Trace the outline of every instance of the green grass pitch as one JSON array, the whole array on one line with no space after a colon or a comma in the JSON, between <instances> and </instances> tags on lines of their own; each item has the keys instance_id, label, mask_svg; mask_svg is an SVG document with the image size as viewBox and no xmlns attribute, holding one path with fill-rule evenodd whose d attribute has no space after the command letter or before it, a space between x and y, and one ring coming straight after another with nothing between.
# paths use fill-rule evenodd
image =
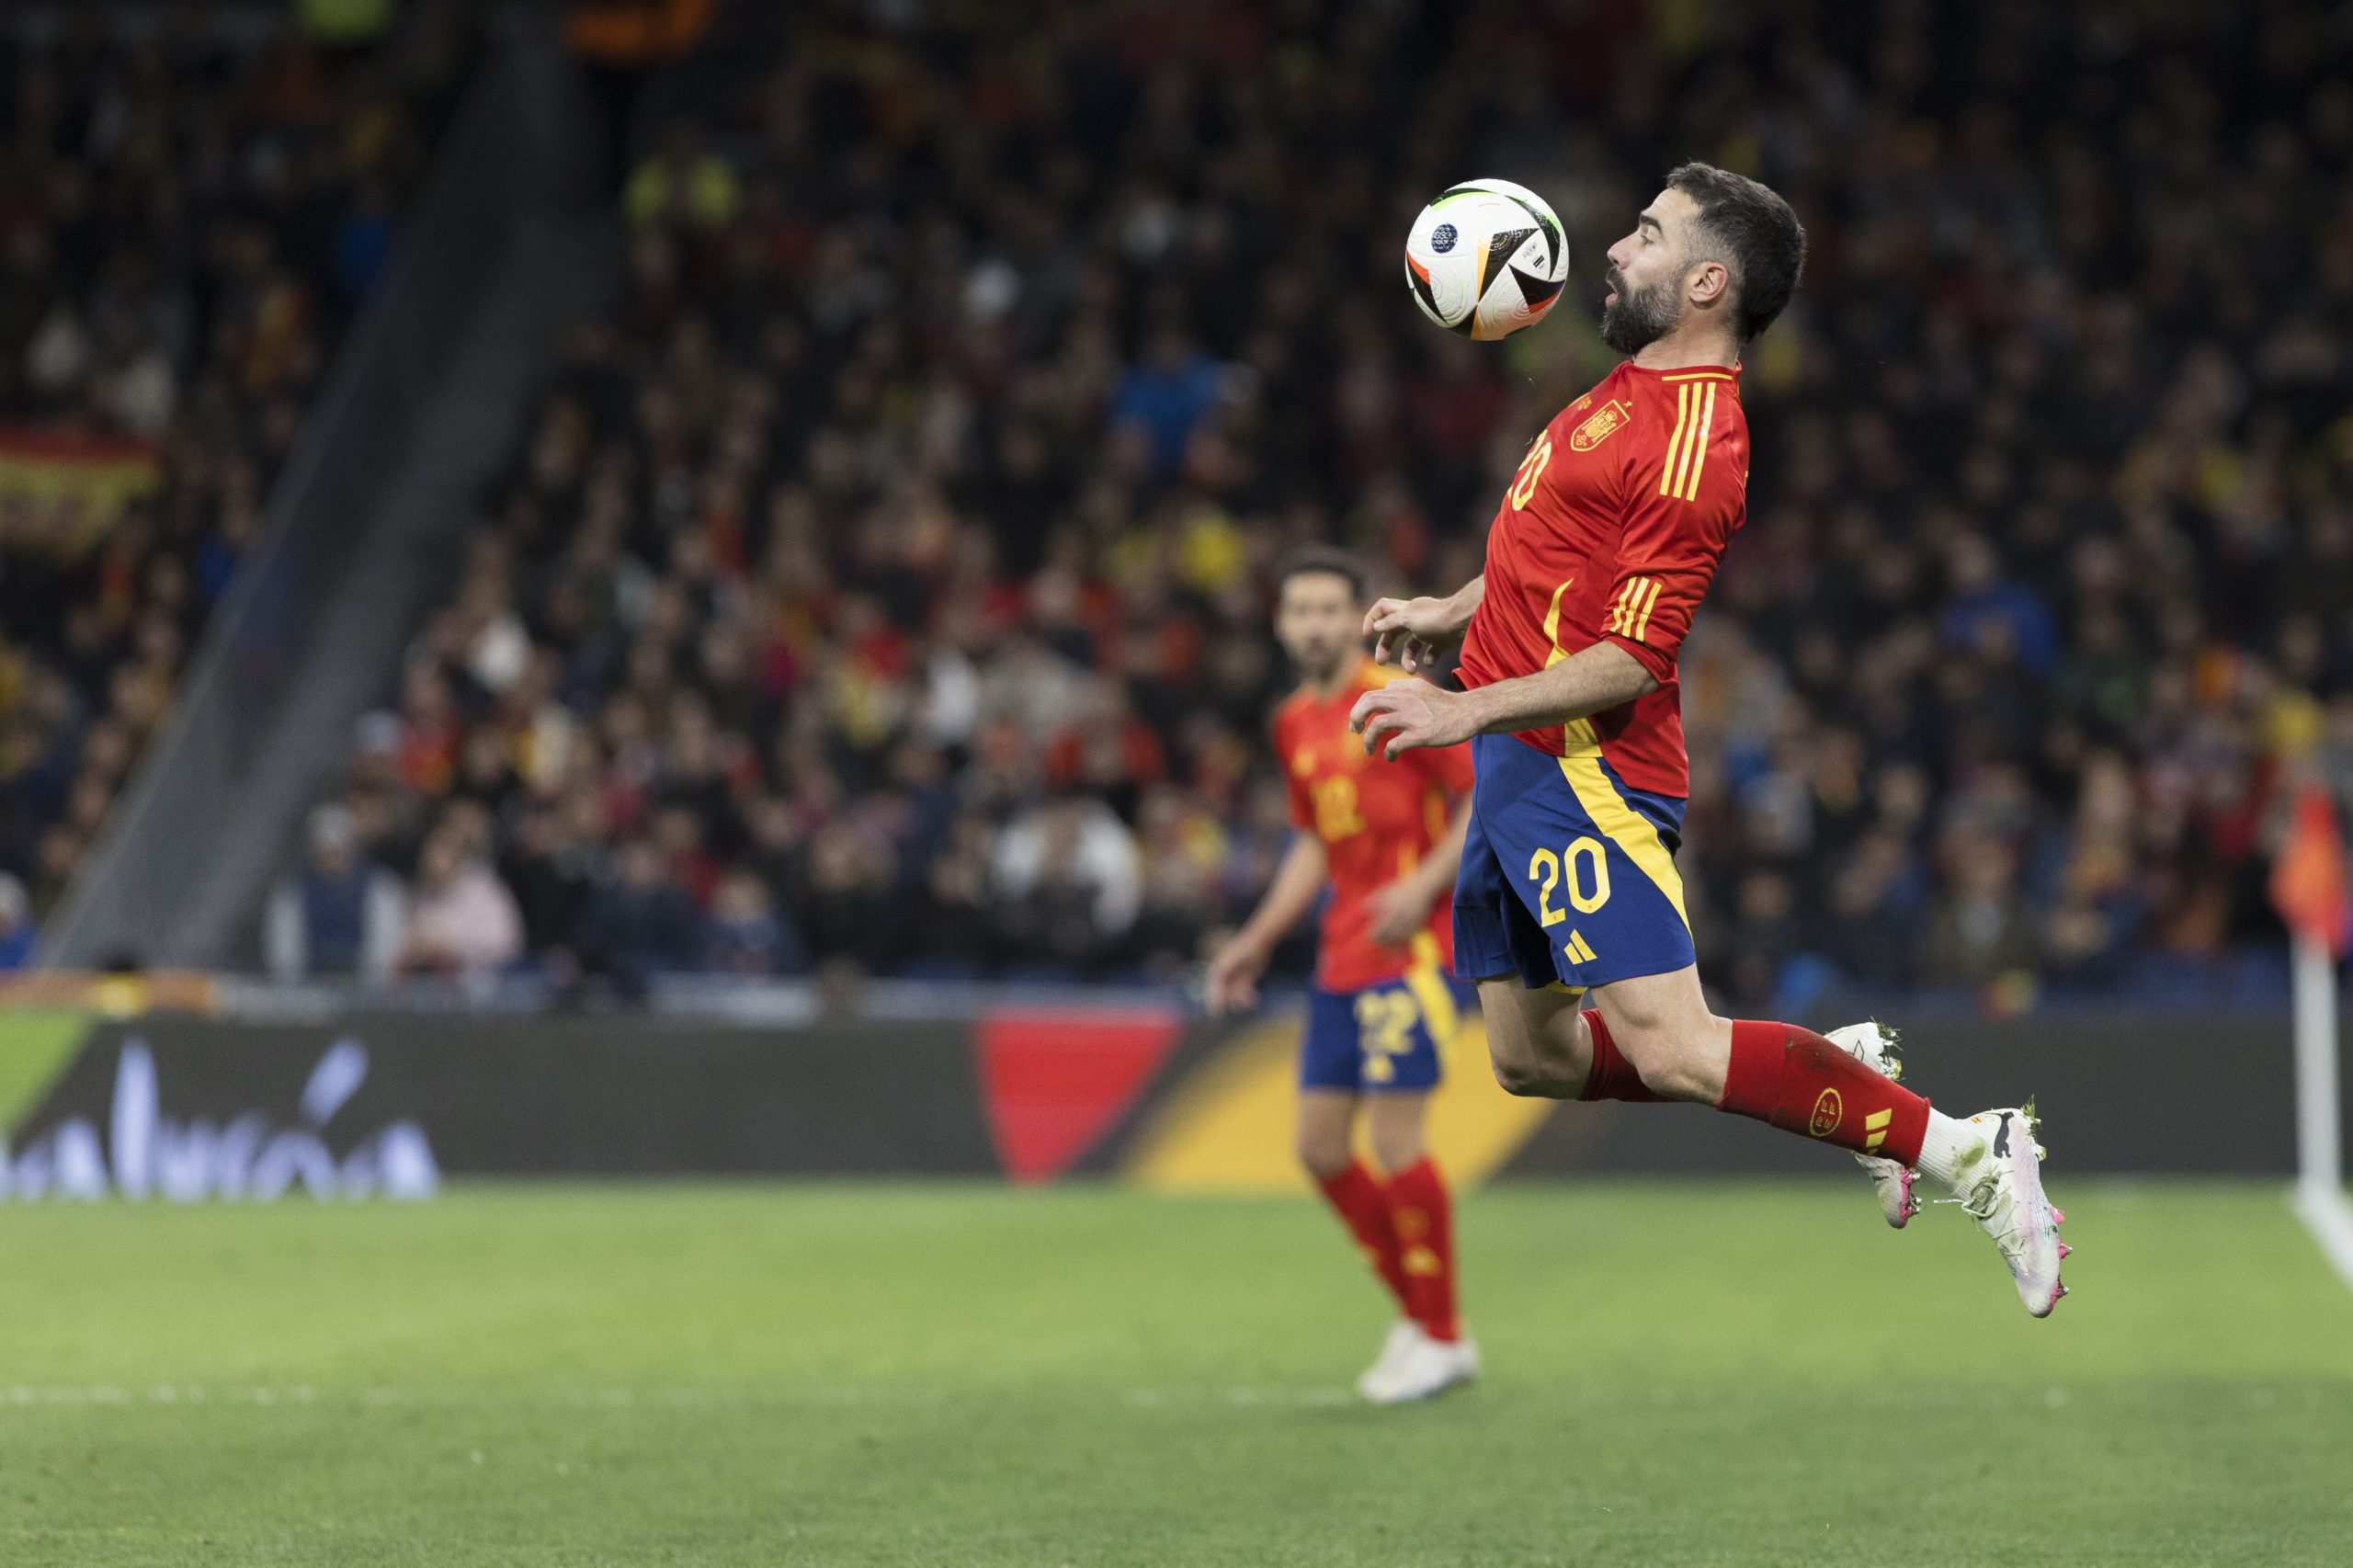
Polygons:
<instances>
[{"instance_id":1,"label":"green grass pitch","mask_svg":"<svg viewBox=\"0 0 2353 1568\"><path fill-rule=\"evenodd\" d=\"M984 1187L469 1187L432 1205L0 1206L0 1563L1232 1565L2343 1563L2353 1560L2353 1305L2269 1187L2068 1183L2074 1294L2048 1324L2028 1321L1989 1246L1949 1208L1888 1233L1862 1181L1495 1187L1463 1206L1468 1308L1489 1362L1483 1383L1420 1409L1370 1410L1346 1392L1384 1329L1383 1306L1330 1221L1307 1200L1175 1199L1104 1187L1024 1192Z\"/></svg>"}]
</instances>

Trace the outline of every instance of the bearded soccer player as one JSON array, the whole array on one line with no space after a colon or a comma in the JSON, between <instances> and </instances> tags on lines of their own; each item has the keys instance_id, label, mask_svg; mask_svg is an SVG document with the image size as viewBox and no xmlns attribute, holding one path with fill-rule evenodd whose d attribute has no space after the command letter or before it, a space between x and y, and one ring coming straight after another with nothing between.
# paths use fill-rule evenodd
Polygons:
<instances>
[{"instance_id":1,"label":"bearded soccer player","mask_svg":"<svg viewBox=\"0 0 2353 1568\"><path fill-rule=\"evenodd\" d=\"M1490 528L1483 574L1451 597L1378 601L1365 620L1378 656L1422 671L1459 642L1461 692L1409 679L1365 694L1351 715L1368 750L1392 758L1471 740L1477 780L1455 901L1457 970L1478 981L1496 1077L1510 1093L1561 1098L1694 1101L1853 1151L1873 1174L1890 1223L1910 1217L1915 1175L1959 1199L2000 1249L2029 1313L2045 1317L2063 1294L2059 1211L2044 1197L2031 1112L2011 1107L1955 1119L1893 1082L1883 1030L1867 1023L1824 1037L1790 1024L1717 1017L1704 1000L1675 860L1688 778L1677 687L1677 652L1731 535L1744 521L1749 445L1738 383L1741 353L1786 307L1802 272L1805 236L1789 204L1761 183L1694 163L1677 168L1631 233L1609 249L1602 337L1628 359L1552 420L1529 449Z\"/></svg>"},{"instance_id":2,"label":"bearded soccer player","mask_svg":"<svg viewBox=\"0 0 2353 1568\"><path fill-rule=\"evenodd\" d=\"M1396 1300L1401 1316L1358 1388L1370 1400L1389 1404L1429 1397L1476 1374L1478 1353L1458 1318L1449 1194L1424 1143L1425 1108L1456 1026L1449 900L1467 821L1472 767L1466 747L1420 749L1399 760L1371 759L1349 730L1349 712L1361 695L1398 677L1366 658L1362 576L1349 557L1318 551L1292 557L1281 571L1276 633L1304 680L1272 722L1276 753L1286 773L1295 837L1256 913L1212 960L1206 981L1212 1012L1248 1006L1273 947L1330 887L1299 1069L1297 1145L1301 1160ZM1379 1177L1355 1156L1353 1131L1362 1109Z\"/></svg>"}]
</instances>

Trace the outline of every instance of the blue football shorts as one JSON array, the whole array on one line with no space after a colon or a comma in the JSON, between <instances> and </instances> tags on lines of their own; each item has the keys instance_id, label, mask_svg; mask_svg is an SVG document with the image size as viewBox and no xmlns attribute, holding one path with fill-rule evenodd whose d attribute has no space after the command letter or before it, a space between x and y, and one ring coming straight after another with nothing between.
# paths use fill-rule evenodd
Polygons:
<instances>
[{"instance_id":1,"label":"blue football shorts","mask_svg":"<svg viewBox=\"0 0 2353 1568\"><path fill-rule=\"evenodd\" d=\"M1529 989L1557 984L1578 990L1688 967L1696 958L1676 862L1685 801L1626 788L1594 744L1572 744L1570 756L1553 757L1506 733L1473 738L1473 807L1454 896L1455 972L1478 981L1517 974Z\"/></svg>"},{"instance_id":2,"label":"blue football shorts","mask_svg":"<svg viewBox=\"0 0 2353 1568\"><path fill-rule=\"evenodd\" d=\"M1451 1045L1468 992L1444 971L1435 941L1426 937L1416 941L1416 962L1402 976L1357 990L1339 992L1313 989L1298 1065L1300 1087L1366 1093L1431 1090L1442 1078L1445 1054Z\"/></svg>"}]
</instances>

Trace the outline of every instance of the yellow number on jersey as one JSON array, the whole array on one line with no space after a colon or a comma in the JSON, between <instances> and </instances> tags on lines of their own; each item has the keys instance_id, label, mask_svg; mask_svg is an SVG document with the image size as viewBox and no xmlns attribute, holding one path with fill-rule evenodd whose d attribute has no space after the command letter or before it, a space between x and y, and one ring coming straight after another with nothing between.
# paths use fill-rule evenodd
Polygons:
<instances>
[{"instance_id":1,"label":"yellow number on jersey","mask_svg":"<svg viewBox=\"0 0 2353 1568\"><path fill-rule=\"evenodd\" d=\"M1552 444L1549 433L1541 437L1523 460L1509 493L1509 497L1514 510L1522 510L1532 496L1535 488L1552 455Z\"/></svg>"},{"instance_id":2,"label":"yellow number on jersey","mask_svg":"<svg viewBox=\"0 0 2353 1568\"><path fill-rule=\"evenodd\" d=\"M1336 842L1362 832L1366 825L1358 812L1357 790L1353 778L1343 776L1317 781L1310 785L1318 836L1327 842Z\"/></svg>"}]
</instances>

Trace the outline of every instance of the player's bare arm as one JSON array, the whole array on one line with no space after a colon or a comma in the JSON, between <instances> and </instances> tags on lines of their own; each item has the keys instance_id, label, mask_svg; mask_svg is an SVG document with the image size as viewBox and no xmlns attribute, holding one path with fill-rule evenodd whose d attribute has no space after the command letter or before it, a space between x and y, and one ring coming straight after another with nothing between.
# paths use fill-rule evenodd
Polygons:
<instances>
[{"instance_id":1,"label":"player's bare arm","mask_svg":"<svg viewBox=\"0 0 2353 1568\"><path fill-rule=\"evenodd\" d=\"M1430 669L1447 653L1461 643L1472 616L1483 598L1484 577L1483 573L1451 596L1378 599L1365 616L1364 634L1375 639L1373 655L1377 663L1394 664L1412 674Z\"/></svg>"},{"instance_id":2,"label":"player's bare arm","mask_svg":"<svg viewBox=\"0 0 2353 1568\"><path fill-rule=\"evenodd\" d=\"M1369 933L1373 941L1391 947L1404 944L1427 923L1434 909L1451 894L1471 816L1471 801L1466 798L1457 805L1447 834L1415 867L1370 896Z\"/></svg>"},{"instance_id":3,"label":"player's bare arm","mask_svg":"<svg viewBox=\"0 0 2353 1568\"><path fill-rule=\"evenodd\" d=\"M1325 845L1312 834L1296 834L1266 894L1245 925L1219 949L1208 968L1205 984L1207 1005L1213 1017L1256 1006L1256 983L1279 941L1311 911L1328 874Z\"/></svg>"},{"instance_id":4,"label":"player's bare arm","mask_svg":"<svg viewBox=\"0 0 2353 1568\"><path fill-rule=\"evenodd\" d=\"M1540 671L1463 692L1451 692L1419 681L1399 681L1363 696L1352 710L1351 725L1363 738L1365 749L1392 758L1416 747L1450 745L1482 733L1506 733L1557 726L1620 706L1658 689L1658 681L1630 653L1616 642L1604 641Z\"/></svg>"}]
</instances>

